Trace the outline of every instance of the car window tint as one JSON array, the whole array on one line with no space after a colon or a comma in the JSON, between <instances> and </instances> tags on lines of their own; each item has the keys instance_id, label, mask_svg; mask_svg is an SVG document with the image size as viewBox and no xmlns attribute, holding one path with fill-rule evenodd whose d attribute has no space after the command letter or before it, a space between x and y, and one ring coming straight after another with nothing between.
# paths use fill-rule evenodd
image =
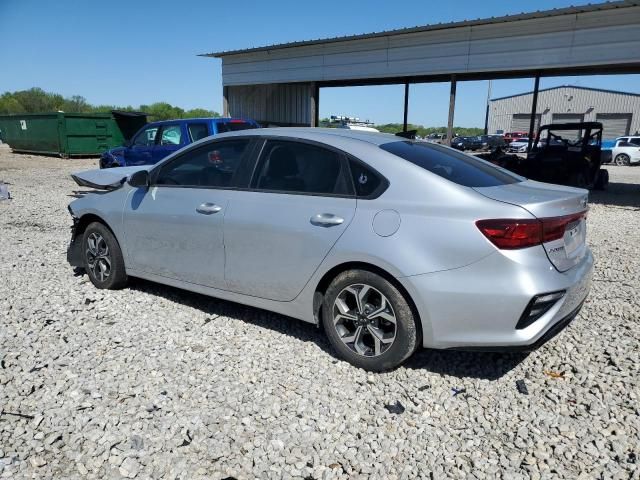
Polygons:
<instances>
[{"instance_id":1,"label":"car window tint","mask_svg":"<svg viewBox=\"0 0 640 480\"><path fill-rule=\"evenodd\" d=\"M161 145L179 145L181 142L182 133L180 125L169 125L163 127L161 137Z\"/></svg>"},{"instance_id":2,"label":"car window tint","mask_svg":"<svg viewBox=\"0 0 640 480\"><path fill-rule=\"evenodd\" d=\"M227 122L218 122L217 125L218 133L242 130L258 128L254 124L247 122L236 120L232 120Z\"/></svg>"},{"instance_id":3,"label":"car window tint","mask_svg":"<svg viewBox=\"0 0 640 480\"><path fill-rule=\"evenodd\" d=\"M209 133L207 125L203 123L193 123L188 125L188 129L190 137L192 142L195 142L210 135Z\"/></svg>"},{"instance_id":4,"label":"car window tint","mask_svg":"<svg viewBox=\"0 0 640 480\"><path fill-rule=\"evenodd\" d=\"M250 142L248 138L210 143L188 151L162 166L155 183L161 185L208 187L229 187L233 176L237 169Z\"/></svg>"},{"instance_id":5,"label":"car window tint","mask_svg":"<svg viewBox=\"0 0 640 480\"><path fill-rule=\"evenodd\" d=\"M268 141L264 148L253 184L254 188L265 190L287 192L321 194L345 194L348 190L341 174L341 155L330 150L312 145L294 142L276 141Z\"/></svg>"},{"instance_id":6,"label":"car window tint","mask_svg":"<svg viewBox=\"0 0 640 480\"><path fill-rule=\"evenodd\" d=\"M519 182L524 179L504 169L495 166L490 163L436 144L407 141L397 141L380 145L380 148L448 180L463 186L472 187L488 187Z\"/></svg>"},{"instance_id":7,"label":"car window tint","mask_svg":"<svg viewBox=\"0 0 640 480\"><path fill-rule=\"evenodd\" d=\"M145 129L137 135L134 141L134 145L143 146L150 146L154 145L157 132L159 127L151 127Z\"/></svg>"},{"instance_id":8,"label":"car window tint","mask_svg":"<svg viewBox=\"0 0 640 480\"><path fill-rule=\"evenodd\" d=\"M630 143L636 145L640 145L640 138L633 138L629 140Z\"/></svg>"},{"instance_id":9,"label":"car window tint","mask_svg":"<svg viewBox=\"0 0 640 480\"><path fill-rule=\"evenodd\" d=\"M382 178L362 163L351 160L350 163L350 169L357 196L362 197L368 197L374 194L381 185L382 183Z\"/></svg>"}]
</instances>

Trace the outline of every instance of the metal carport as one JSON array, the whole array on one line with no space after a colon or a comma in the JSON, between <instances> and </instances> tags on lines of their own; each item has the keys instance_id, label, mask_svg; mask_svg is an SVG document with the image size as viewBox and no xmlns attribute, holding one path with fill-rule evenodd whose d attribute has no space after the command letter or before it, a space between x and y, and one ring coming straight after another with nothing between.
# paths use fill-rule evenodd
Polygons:
<instances>
[{"instance_id":1,"label":"metal carport","mask_svg":"<svg viewBox=\"0 0 640 480\"><path fill-rule=\"evenodd\" d=\"M423 26L361 35L297 42L240 50L203 54L202 56L222 59L223 102L224 114L251 117L264 124L317 126L318 122L318 100L320 87L420 83L449 81L451 85L450 111L448 125L450 139L453 125L456 85L458 81L534 77L535 81L531 119L536 118L536 101L540 76L640 73L640 1L620 1L600 4L565 8L492 18ZM408 105L408 88L405 88L405 130Z\"/></svg>"}]
</instances>

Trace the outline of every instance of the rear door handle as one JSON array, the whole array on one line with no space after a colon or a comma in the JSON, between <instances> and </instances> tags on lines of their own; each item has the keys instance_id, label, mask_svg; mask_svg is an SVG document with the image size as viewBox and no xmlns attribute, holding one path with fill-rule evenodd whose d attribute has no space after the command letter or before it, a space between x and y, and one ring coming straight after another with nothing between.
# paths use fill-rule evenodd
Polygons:
<instances>
[{"instance_id":1,"label":"rear door handle","mask_svg":"<svg viewBox=\"0 0 640 480\"><path fill-rule=\"evenodd\" d=\"M218 212L222 209L222 207L213 203L207 202L200 204L196 209L196 211L201 214L208 215L214 214Z\"/></svg>"},{"instance_id":2,"label":"rear door handle","mask_svg":"<svg viewBox=\"0 0 640 480\"><path fill-rule=\"evenodd\" d=\"M328 227L340 225L344 222L343 218L330 213L321 213L323 214L318 214L311 217L310 221L312 225L324 227Z\"/></svg>"}]
</instances>

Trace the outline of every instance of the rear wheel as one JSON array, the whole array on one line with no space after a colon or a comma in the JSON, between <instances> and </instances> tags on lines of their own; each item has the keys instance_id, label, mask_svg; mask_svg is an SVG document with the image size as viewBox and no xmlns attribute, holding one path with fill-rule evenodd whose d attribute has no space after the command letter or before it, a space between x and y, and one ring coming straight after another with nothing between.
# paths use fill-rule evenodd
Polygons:
<instances>
[{"instance_id":1,"label":"rear wheel","mask_svg":"<svg viewBox=\"0 0 640 480\"><path fill-rule=\"evenodd\" d=\"M604 169L599 169L596 175L596 179L594 187L594 189L599 190L604 190L607 188L609 181L609 177L608 170Z\"/></svg>"},{"instance_id":2,"label":"rear wheel","mask_svg":"<svg viewBox=\"0 0 640 480\"><path fill-rule=\"evenodd\" d=\"M630 165L630 159L629 155L625 154L619 154L615 157L615 161L616 165L621 166L626 166Z\"/></svg>"},{"instance_id":3,"label":"rear wheel","mask_svg":"<svg viewBox=\"0 0 640 480\"><path fill-rule=\"evenodd\" d=\"M124 287L127 281L127 277L125 269L124 261L120 247L114 235L104 224L97 222L93 222L87 226L84 233L82 243L82 250L84 267L90 279L94 286L100 289L118 289Z\"/></svg>"},{"instance_id":4,"label":"rear wheel","mask_svg":"<svg viewBox=\"0 0 640 480\"><path fill-rule=\"evenodd\" d=\"M393 368L401 364L415 351L419 344L419 335L413 311L401 292L392 284L380 275L364 270L351 270L342 273L335 278L326 291L323 304L323 324L329 340L339 356L356 366L370 371L381 371Z\"/></svg>"},{"instance_id":5,"label":"rear wheel","mask_svg":"<svg viewBox=\"0 0 640 480\"><path fill-rule=\"evenodd\" d=\"M585 171L579 171L574 173L570 176L569 181L570 185L580 188L588 188L587 176Z\"/></svg>"}]
</instances>

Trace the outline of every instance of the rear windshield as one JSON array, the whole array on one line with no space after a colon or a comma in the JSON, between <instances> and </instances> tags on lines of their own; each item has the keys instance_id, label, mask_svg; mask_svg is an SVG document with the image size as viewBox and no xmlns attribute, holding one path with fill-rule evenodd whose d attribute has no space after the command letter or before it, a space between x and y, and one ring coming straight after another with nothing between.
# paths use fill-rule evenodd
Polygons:
<instances>
[{"instance_id":1,"label":"rear windshield","mask_svg":"<svg viewBox=\"0 0 640 480\"><path fill-rule=\"evenodd\" d=\"M380 145L380 148L446 179L463 186L470 187L489 187L520 182L524 179L503 169L469 155L464 154L452 149L435 144L407 141L398 141Z\"/></svg>"},{"instance_id":2,"label":"rear windshield","mask_svg":"<svg viewBox=\"0 0 640 480\"><path fill-rule=\"evenodd\" d=\"M227 132L258 128L253 124L248 122L238 121L233 121L229 122L221 122L217 124L219 134L220 133Z\"/></svg>"}]
</instances>

